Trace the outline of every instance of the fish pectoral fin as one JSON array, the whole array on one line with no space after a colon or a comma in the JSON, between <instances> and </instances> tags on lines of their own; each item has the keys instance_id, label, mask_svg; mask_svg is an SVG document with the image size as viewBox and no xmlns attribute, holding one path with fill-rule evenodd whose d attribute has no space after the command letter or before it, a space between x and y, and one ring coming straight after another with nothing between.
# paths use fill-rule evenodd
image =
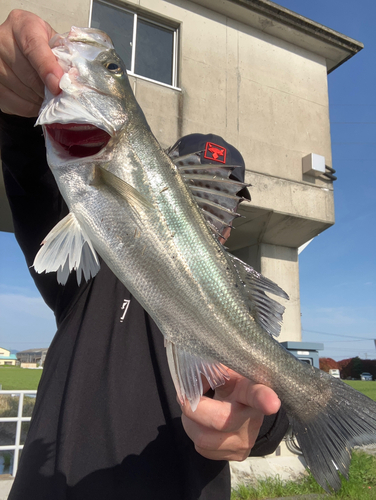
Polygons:
<instances>
[{"instance_id":1,"label":"fish pectoral fin","mask_svg":"<svg viewBox=\"0 0 376 500\"><path fill-rule=\"evenodd\" d=\"M282 316L286 308L278 302L269 297L265 292L276 295L284 299L288 300L289 296L275 283L256 271L249 265L245 263L231 254L227 254L229 258L236 270L240 280L244 285L249 302L250 312L252 316L259 325L270 334L274 336L278 336L280 332L282 323Z\"/></svg>"},{"instance_id":2,"label":"fish pectoral fin","mask_svg":"<svg viewBox=\"0 0 376 500\"><path fill-rule=\"evenodd\" d=\"M203 359L190 353L174 344L168 340L164 340L167 354L168 364L178 397L182 405L187 398L193 411L195 411L203 393L203 387L201 375L205 376L213 390L217 387L223 385L229 378L228 372L224 366L219 363Z\"/></svg>"},{"instance_id":3,"label":"fish pectoral fin","mask_svg":"<svg viewBox=\"0 0 376 500\"><path fill-rule=\"evenodd\" d=\"M111 172L99 165L95 165L96 173L95 178L97 183L99 179L100 180L112 188L125 199L130 206L139 214L143 209L149 210L154 208L152 204L138 191L132 186L128 183Z\"/></svg>"},{"instance_id":4,"label":"fish pectoral fin","mask_svg":"<svg viewBox=\"0 0 376 500\"><path fill-rule=\"evenodd\" d=\"M34 269L37 273L50 272L57 272L57 280L60 284L65 285L72 270L76 271L78 285L81 285L82 273L86 281L97 274L100 268L99 260L90 240L82 229L74 214L70 213L51 230L42 243L42 245L35 258L33 264Z\"/></svg>"}]
</instances>

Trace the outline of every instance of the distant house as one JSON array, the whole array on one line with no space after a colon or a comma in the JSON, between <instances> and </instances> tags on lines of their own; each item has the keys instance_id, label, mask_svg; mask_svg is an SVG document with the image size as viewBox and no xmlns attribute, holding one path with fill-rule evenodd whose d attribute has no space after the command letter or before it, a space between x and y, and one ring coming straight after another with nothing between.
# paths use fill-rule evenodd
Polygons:
<instances>
[{"instance_id":1,"label":"distant house","mask_svg":"<svg viewBox=\"0 0 376 500\"><path fill-rule=\"evenodd\" d=\"M1 348L0 346L0 365L10 365L15 366L17 361L17 359L16 355L10 353L10 351L4 348Z\"/></svg>"},{"instance_id":2,"label":"distant house","mask_svg":"<svg viewBox=\"0 0 376 500\"><path fill-rule=\"evenodd\" d=\"M17 358L20 363L21 367L29 368L43 366L44 362L48 349L49 348L36 348L17 352Z\"/></svg>"}]
</instances>

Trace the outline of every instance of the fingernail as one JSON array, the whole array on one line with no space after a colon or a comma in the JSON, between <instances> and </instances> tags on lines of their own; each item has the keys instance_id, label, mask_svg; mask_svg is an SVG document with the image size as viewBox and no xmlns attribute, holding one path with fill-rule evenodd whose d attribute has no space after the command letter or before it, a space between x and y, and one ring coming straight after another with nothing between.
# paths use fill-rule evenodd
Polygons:
<instances>
[{"instance_id":1,"label":"fingernail","mask_svg":"<svg viewBox=\"0 0 376 500\"><path fill-rule=\"evenodd\" d=\"M45 81L45 83L48 88L52 93L56 95L60 92L59 83L59 79L55 74L51 73L50 73L46 76Z\"/></svg>"}]
</instances>

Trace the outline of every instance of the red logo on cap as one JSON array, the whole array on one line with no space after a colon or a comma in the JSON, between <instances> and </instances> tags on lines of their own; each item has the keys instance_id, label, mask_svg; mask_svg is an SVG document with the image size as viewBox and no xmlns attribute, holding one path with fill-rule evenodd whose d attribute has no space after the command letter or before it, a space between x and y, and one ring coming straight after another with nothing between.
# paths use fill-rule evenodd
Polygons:
<instances>
[{"instance_id":1,"label":"red logo on cap","mask_svg":"<svg viewBox=\"0 0 376 500\"><path fill-rule=\"evenodd\" d=\"M207 142L206 145L204 154L204 158L209 160L213 160L222 163L226 163L226 148L220 146L210 142Z\"/></svg>"}]
</instances>

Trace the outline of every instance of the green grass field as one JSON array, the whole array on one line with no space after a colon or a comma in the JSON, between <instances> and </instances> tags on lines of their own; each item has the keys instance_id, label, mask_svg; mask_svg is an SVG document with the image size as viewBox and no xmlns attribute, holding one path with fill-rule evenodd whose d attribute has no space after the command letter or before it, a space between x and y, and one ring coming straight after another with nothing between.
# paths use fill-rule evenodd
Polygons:
<instances>
[{"instance_id":1,"label":"green grass field","mask_svg":"<svg viewBox=\"0 0 376 500\"><path fill-rule=\"evenodd\" d=\"M348 482L342 477L342 487L338 492L326 496L324 491L317 483L311 474L304 478L298 481L291 481L284 482L278 477L271 477L264 480L260 480L253 486L242 486L232 492L231 500L258 500L288 497L288 499L301 497L303 498L323 498L341 500L376 500L376 457L358 451L353 453L352 462L350 468Z\"/></svg>"},{"instance_id":2,"label":"green grass field","mask_svg":"<svg viewBox=\"0 0 376 500\"><path fill-rule=\"evenodd\" d=\"M19 390L37 389L42 372L42 370L24 369L19 367L7 366L0 366L0 382L3 390L12 390L21 389ZM364 381L357 380L353 381L346 381L344 382L376 401L376 381Z\"/></svg>"},{"instance_id":3,"label":"green grass field","mask_svg":"<svg viewBox=\"0 0 376 500\"><path fill-rule=\"evenodd\" d=\"M361 380L347 381L348 380L344 381L344 382L373 400L376 401L376 381L359 381Z\"/></svg>"},{"instance_id":4,"label":"green grass field","mask_svg":"<svg viewBox=\"0 0 376 500\"><path fill-rule=\"evenodd\" d=\"M0 366L0 382L3 390L32 390L37 389L43 370L35 369L26 369L18 367L10 366Z\"/></svg>"}]
</instances>

